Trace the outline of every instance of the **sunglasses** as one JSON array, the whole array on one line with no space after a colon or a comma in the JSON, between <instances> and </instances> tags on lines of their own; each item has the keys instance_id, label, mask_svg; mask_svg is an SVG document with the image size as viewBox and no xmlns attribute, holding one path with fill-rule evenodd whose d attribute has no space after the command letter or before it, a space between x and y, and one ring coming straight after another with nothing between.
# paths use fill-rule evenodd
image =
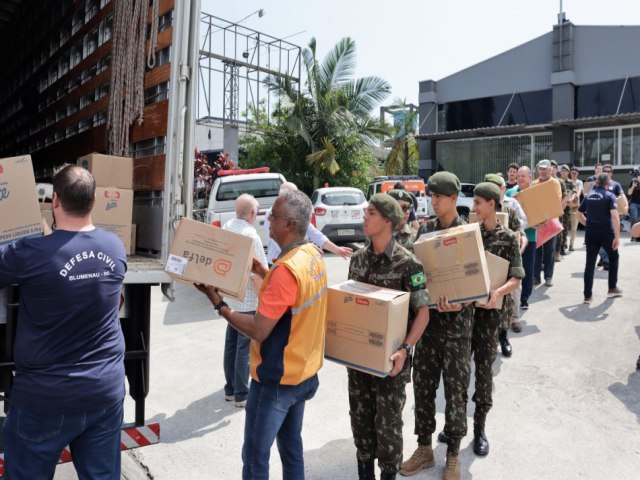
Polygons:
<instances>
[{"instance_id":1,"label":"sunglasses","mask_svg":"<svg viewBox=\"0 0 640 480\"><path fill-rule=\"evenodd\" d=\"M405 206L401 206L401 210L404 212L410 211L411 207L410 205L403 205Z\"/></svg>"}]
</instances>

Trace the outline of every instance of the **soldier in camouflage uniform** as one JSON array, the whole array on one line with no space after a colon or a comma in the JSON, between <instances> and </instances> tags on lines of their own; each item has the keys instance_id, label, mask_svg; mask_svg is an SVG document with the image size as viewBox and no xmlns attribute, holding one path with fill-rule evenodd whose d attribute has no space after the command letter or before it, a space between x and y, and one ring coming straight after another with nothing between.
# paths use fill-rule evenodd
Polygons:
<instances>
[{"instance_id":1,"label":"soldier in camouflage uniform","mask_svg":"<svg viewBox=\"0 0 640 480\"><path fill-rule=\"evenodd\" d=\"M564 226L564 218L566 214L569 197L569 193L566 182L564 182L562 178L557 178L558 165L555 160L550 160L551 166L551 176L558 181L561 187L561 196L563 212L564 212L562 216L558 217L559 222ZM555 248L555 261L557 262L561 261L562 252L564 251L564 241L566 237L566 230L564 230L557 234Z\"/></svg>"},{"instance_id":2,"label":"soldier in camouflage uniform","mask_svg":"<svg viewBox=\"0 0 640 480\"><path fill-rule=\"evenodd\" d=\"M430 309L430 322L416 347L413 371L415 406L415 433L418 437L418 447L410 459L403 463L400 473L404 475L412 475L435 464L432 446L432 435L436 429L436 395L442 374L445 390L445 429L448 433L448 446L444 476L445 480L455 480L460 478L459 452L461 439L467 434L466 403L471 370L470 359L474 312L473 304L449 303L446 298L436 299L438 307ZM466 223L457 215L456 200L461 187L458 178L449 172L438 172L430 177L428 186L437 218L424 222L419 231L418 240L421 234L458 226Z\"/></svg>"},{"instance_id":3,"label":"soldier in camouflage uniform","mask_svg":"<svg viewBox=\"0 0 640 480\"><path fill-rule=\"evenodd\" d=\"M489 445L485 432L486 417L492 405L492 382L493 374L492 367L497 351L497 344L496 340L506 306L504 302L501 309L494 308L498 298L515 290L525 275L517 237L515 233L497 223L496 208L501 199L501 191L494 183L484 182L477 185L474 190L474 210L478 216L485 250L509 261L510 265L507 282L491 292L487 303L484 307L476 306L472 344L475 367L475 392L472 398L476 406L474 414L474 437L473 448L475 455L486 456L489 452Z\"/></svg>"},{"instance_id":4,"label":"soldier in camouflage uniform","mask_svg":"<svg viewBox=\"0 0 640 480\"><path fill-rule=\"evenodd\" d=\"M413 253L413 244L415 241L417 234L417 230L412 227L408 222L412 207L414 206L414 198L412 194L403 190L391 190L386 193L398 201L403 213L403 218L400 224L394 228L394 232L393 232L395 240L406 249Z\"/></svg>"},{"instance_id":5,"label":"soldier in camouflage uniform","mask_svg":"<svg viewBox=\"0 0 640 480\"><path fill-rule=\"evenodd\" d=\"M524 233L527 223L527 218L519 203L516 199L505 197L506 185L503 178L495 174L487 174L484 178L484 182L490 182L495 184L500 188L501 194L501 201L498 205L498 210L508 214L508 229L518 234L521 255L524 250L528 242ZM502 355L506 357L512 357L512 347L508 339L508 331L513 322L513 329L517 332L521 331L521 325L517 319L519 316L519 302L522 288L518 287L512 294L505 296L504 301L506 304L504 317L501 323L499 338ZM518 309L517 314L513 311Z\"/></svg>"},{"instance_id":6,"label":"soldier in camouflage uniform","mask_svg":"<svg viewBox=\"0 0 640 480\"><path fill-rule=\"evenodd\" d=\"M561 223L563 227L563 230L560 235L560 242L561 246L560 251L561 255L566 255L568 251L568 246L567 244L571 229L571 200L575 192L577 192L577 188L573 181L569 178L570 170L569 165L562 165L560 182L565 184L566 192L566 199L564 205L564 212L561 218Z\"/></svg>"},{"instance_id":7,"label":"soldier in camouflage uniform","mask_svg":"<svg viewBox=\"0 0 640 480\"><path fill-rule=\"evenodd\" d=\"M409 318L397 321L406 321L408 326L404 343L390 358L393 362L393 368L387 377L380 378L348 367L348 382L351 426L357 451L359 480L375 480L374 461L376 457L382 473L381 480L394 480L402 462L403 445L402 432L402 410L406 401L405 386L410 380L411 355L413 347L418 341L429 321L429 299L423 267L414 255L398 244L392 237L393 229L404 217L397 201L387 194L376 194L370 200L364 216L364 231L371 241L352 256L349 271L349 279L392 289L410 292Z\"/></svg>"}]
</instances>

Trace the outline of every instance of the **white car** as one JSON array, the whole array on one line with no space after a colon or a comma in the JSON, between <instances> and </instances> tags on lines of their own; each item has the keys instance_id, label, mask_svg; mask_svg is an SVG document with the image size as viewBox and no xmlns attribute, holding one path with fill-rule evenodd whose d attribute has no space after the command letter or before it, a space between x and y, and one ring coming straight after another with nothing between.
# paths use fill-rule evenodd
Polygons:
<instances>
[{"instance_id":1,"label":"white car","mask_svg":"<svg viewBox=\"0 0 640 480\"><path fill-rule=\"evenodd\" d=\"M313 205L312 224L333 242L359 242L365 239L363 224L364 209L367 204L364 194L358 188L344 187L328 187L315 190L310 198Z\"/></svg>"}]
</instances>

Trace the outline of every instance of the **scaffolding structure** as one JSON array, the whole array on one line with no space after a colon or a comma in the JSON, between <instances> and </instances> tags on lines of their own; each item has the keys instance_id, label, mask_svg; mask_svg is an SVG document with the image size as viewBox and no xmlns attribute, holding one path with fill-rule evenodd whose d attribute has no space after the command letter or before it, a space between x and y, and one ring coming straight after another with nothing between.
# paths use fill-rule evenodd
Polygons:
<instances>
[{"instance_id":1,"label":"scaffolding structure","mask_svg":"<svg viewBox=\"0 0 640 480\"><path fill-rule=\"evenodd\" d=\"M274 95L264 84L264 80L269 76L289 79L294 87L300 91L301 65L301 48L294 44L203 12L201 16L200 34L201 44L199 55L199 73L197 122L201 125L216 125L222 118L223 128L237 128L243 115L249 120L250 128L260 129L261 115L255 114L263 109L268 122L277 100Z\"/></svg>"}]
</instances>

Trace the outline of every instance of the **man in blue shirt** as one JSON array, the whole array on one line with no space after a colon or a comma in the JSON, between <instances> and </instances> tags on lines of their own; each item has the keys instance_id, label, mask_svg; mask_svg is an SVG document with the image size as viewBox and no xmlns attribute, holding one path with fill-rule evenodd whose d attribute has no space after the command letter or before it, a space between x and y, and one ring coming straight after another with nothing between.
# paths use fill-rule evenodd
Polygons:
<instances>
[{"instance_id":1,"label":"man in blue shirt","mask_svg":"<svg viewBox=\"0 0 640 480\"><path fill-rule=\"evenodd\" d=\"M53 213L57 230L43 237L23 239L0 248L0 288L15 284L21 286L15 343L15 377L3 430L6 477L15 480L52 479L62 450L69 444L79 479L120 480L120 431L123 417L124 381L124 341L118 314L122 284L126 270L126 256L123 244L117 236L92 226L91 213L95 200L95 182L91 173L79 166L69 164L54 177Z\"/></svg>"},{"instance_id":2,"label":"man in blue shirt","mask_svg":"<svg viewBox=\"0 0 640 480\"><path fill-rule=\"evenodd\" d=\"M605 164L602 168L602 172L608 175L610 182L607 188L613 194L616 199L623 197L626 202L626 199L622 187L620 183L612 179L613 171L613 167L609 164ZM605 271L609 269L610 265L609 259L606 250L602 247L599 252L600 257L602 261L597 266L602 266Z\"/></svg>"},{"instance_id":3,"label":"man in blue shirt","mask_svg":"<svg viewBox=\"0 0 640 480\"><path fill-rule=\"evenodd\" d=\"M617 287L617 280L619 257L618 249L620 237L620 220L617 208L615 195L609 189L611 179L607 173L602 173L596 177L596 183L578 209L580 220L586 227L585 237L587 252L584 276L584 303L592 303L592 291L596 259L600 248L605 250L609 258L608 297L617 297L622 296L622 290Z\"/></svg>"}]
</instances>

